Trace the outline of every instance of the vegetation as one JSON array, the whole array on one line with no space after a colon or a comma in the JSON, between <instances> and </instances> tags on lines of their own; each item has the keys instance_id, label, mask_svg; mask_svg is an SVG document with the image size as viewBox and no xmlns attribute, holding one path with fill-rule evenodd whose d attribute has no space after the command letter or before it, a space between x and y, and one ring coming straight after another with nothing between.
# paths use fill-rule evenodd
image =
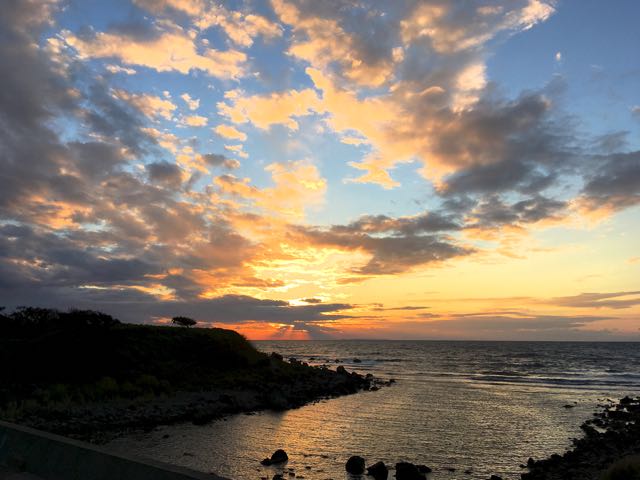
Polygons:
<instances>
[{"instance_id":1,"label":"vegetation","mask_svg":"<svg viewBox=\"0 0 640 480\"><path fill-rule=\"evenodd\" d=\"M640 455L632 455L619 460L608 468L601 477L601 480L640 480Z\"/></svg>"},{"instance_id":2,"label":"vegetation","mask_svg":"<svg viewBox=\"0 0 640 480\"><path fill-rule=\"evenodd\" d=\"M172 318L172 323L179 326L188 327L194 326L198 323L196 321L188 317L181 316L177 316Z\"/></svg>"},{"instance_id":3,"label":"vegetation","mask_svg":"<svg viewBox=\"0 0 640 480\"><path fill-rule=\"evenodd\" d=\"M9 314L0 314L0 410L27 404L47 405L53 402L83 402L169 393L178 390L198 391L205 388L234 386L243 382L249 383L257 375L266 375L271 361L269 356L259 352L242 336L234 331L215 328L178 328L159 326L125 324L101 312L74 310L67 312L41 308L23 307ZM290 365L283 362L282 368L287 369Z\"/></svg>"}]
</instances>

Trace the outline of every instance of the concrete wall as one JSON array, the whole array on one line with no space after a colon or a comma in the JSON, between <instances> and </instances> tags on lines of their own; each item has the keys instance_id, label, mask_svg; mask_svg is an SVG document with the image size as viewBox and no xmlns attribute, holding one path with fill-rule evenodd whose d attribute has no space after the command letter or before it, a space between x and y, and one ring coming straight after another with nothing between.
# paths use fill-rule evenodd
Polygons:
<instances>
[{"instance_id":1,"label":"concrete wall","mask_svg":"<svg viewBox=\"0 0 640 480\"><path fill-rule=\"evenodd\" d=\"M190 479L209 480L227 480L216 475L202 473L185 468L154 461L113 454L104 449L82 442L6 422L0 421L0 466L27 472L48 480L186 480Z\"/></svg>"}]
</instances>

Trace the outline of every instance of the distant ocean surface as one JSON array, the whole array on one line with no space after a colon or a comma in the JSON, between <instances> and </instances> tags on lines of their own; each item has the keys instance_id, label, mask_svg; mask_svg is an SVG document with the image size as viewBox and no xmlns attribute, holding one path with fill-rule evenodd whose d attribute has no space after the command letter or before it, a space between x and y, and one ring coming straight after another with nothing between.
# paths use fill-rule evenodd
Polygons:
<instances>
[{"instance_id":1,"label":"distant ocean surface","mask_svg":"<svg viewBox=\"0 0 640 480\"><path fill-rule=\"evenodd\" d=\"M254 343L261 351L278 353L314 364L343 365L348 369L398 381L394 386L321 402L285 412L264 412L253 415L237 415L205 426L181 425L161 428L153 432L122 437L109 444L111 448L219 474L237 480L269 478L283 469L261 466L258 462L278 448L284 448L291 458L287 465L308 480L345 479L344 463L351 454L366 457L368 466L379 460L392 465L402 460L429 465L433 470L432 479L486 479L491 473L518 480L522 471L518 466L530 457L541 458L567 450L573 437L581 436L579 425L593 414L599 403L629 394L640 395L640 343L474 342L434 341L264 341Z\"/></svg>"}]
</instances>

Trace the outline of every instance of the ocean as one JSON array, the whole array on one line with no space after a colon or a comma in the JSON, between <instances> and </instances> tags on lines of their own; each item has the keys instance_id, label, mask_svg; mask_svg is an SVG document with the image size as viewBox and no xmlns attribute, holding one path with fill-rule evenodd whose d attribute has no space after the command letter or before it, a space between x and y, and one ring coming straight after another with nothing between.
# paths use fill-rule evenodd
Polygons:
<instances>
[{"instance_id":1,"label":"ocean","mask_svg":"<svg viewBox=\"0 0 640 480\"><path fill-rule=\"evenodd\" d=\"M285 412L261 412L254 415L236 415L201 427L188 424L162 427L150 433L128 435L112 441L108 448L219 474L237 480L271 478L283 468L260 466L259 461L279 448L286 449L290 459L284 470L285 478L289 478L287 468L293 468L297 476L308 480L347 479L344 464L351 455L362 455L369 465L381 460L390 465L403 461L425 464L433 469L432 479L485 479L494 473L508 479L520 479L521 465L530 457L543 458L570 448L572 438L582 436L579 427L603 403L629 395L640 395L640 343L630 343L406 341L262 341L253 343L264 352L275 352L313 364L343 365L348 369L397 381L391 387L323 401Z\"/></svg>"}]
</instances>

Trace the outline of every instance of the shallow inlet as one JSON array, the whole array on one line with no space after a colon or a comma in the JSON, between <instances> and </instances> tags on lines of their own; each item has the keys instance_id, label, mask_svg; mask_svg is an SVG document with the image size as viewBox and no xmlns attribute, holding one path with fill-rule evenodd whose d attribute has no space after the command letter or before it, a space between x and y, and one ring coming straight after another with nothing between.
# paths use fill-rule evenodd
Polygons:
<instances>
[{"instance_id":1,"label":"shallow inlet","mask_svg":"<svg viewBox=\"0 0 640 480\"><path fill-rule=\"evenodd\" d=\"M285 412L263 412L253 415L238 415L204 426L182 425L161 428L151 433L127 436L111 442L111 448L223 475L239 480L266 477L290 468L306 479L345 479L344 463L351 454L364 455L369 465L379 460L391 465L402 460L426 464L434 469L433 479L485 478L494 473L507 478L519 478L521 465L529 456L540 458L567 449L572 438L580 435L579 425L592 414L600 401L640 391L640 355L636 344L457 342L256 342L258 348L320 364L340 361L348 368L398 380L395 386L321 402ZM291 460L282 467L263 467L258 462L277 448L286 449Z\"/></svg>"}]
</instances>

